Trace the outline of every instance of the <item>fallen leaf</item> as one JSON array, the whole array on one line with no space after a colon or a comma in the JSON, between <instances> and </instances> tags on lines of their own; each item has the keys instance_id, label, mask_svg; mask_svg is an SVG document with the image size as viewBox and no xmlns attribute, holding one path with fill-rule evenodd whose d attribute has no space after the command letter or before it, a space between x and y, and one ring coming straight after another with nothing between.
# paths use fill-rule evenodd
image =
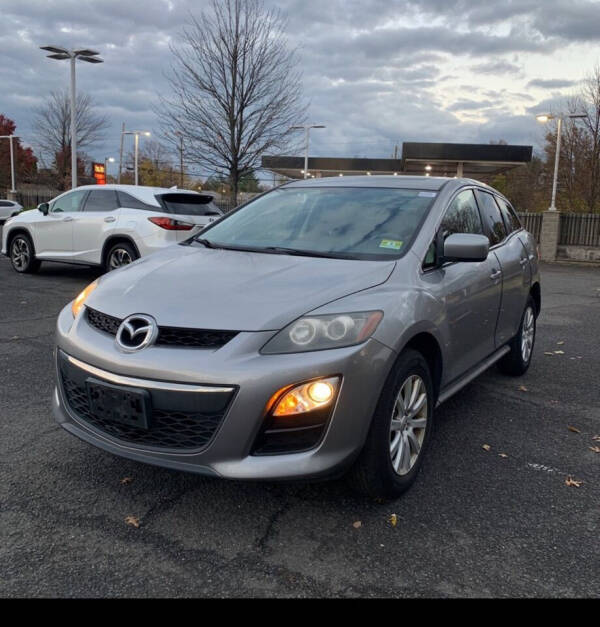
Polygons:
<instances>
[{"instance_id":1,"label":"fallen leaf","mask_svg":"<svg viewBox=\"0 0 600 627\"><path fill-rule=\"evenodd\" d=\"M600 453L600 446L592 446L594 447L589 447L591 451L592 451L596 453Z\"/></svg>"},{"instance_id":2,"label":"fallen leaf","mask_svg":"<svg viewBox=\"0 0 600 627\"><path fill-rule=\"evenodd\" d=\"M559 341L558 340L557 345L563 345L566 343L563 341Z\"/></svg>"},{"instance_id":3,"label":"fallen leaf","mask_svg":"<svg viewBox=\"0 0 600 627\"><path fill-rule=\"evenodd\" d=\"M593 441L600 441L600 435L594 435L592 438Z\"/></svg>"},{"instance_id":4,"label":"fallen leaf","mask_svg":"<svg viewBox=\"0 0 600 627\"><path fill-rule=\"evenodd\" d=\"M576 433L581 433L580 429L577 428L573 426L569 425L567 427L569 431Z\"/></svg>"},{"instance_id":5,"label":"fallen leaf","mask_svg":"<svg viewBox=\"0 0 600 627\"><path fill-rule=\"evenodd\" d=\"M553 356L553 353L551 352L546 352L548 351L544 352L544 354L549 356Z\"/></svg>"},{"instance_id":6,"label":"fallen leaf","mask_svg":"<svg viewBox=\"0 0 600 627\"><path fill-rule=\"evenodd\" d=\"M560 350L556 350L555 349L554 354L558 354L560 355L564 354L564 351Z\"/></svg>"},{"instance_id":7,"label":"fallen leaf","mask_svg":"<svg viewBox=\"0 0 600 627\"><path fill-rule=\"evenodd\" d=\"M360 521L356 521L353 523L353 527L357 529L361 527L362 526L362 522Z\"/></svg>"},{"instance_id":8,"label":"fallen leaf","mask_svg":"<svg viewBox=\"0 0 600 627\"><path fill-rule=\"evenodd\" d=\"M132 483L133 479L132 477L125 477L120 480L120 484L125 485Z\"/></svg>"},{"instance_id":9,"label":"fallen leaf","mask_svg":"<svg viewBox=\"0 0 600 627\"><path fill-rule=\"evenodd\" d=\"M125 523L136 528L139 528L140 524L140 522L138 518L133 516L127 516L125 519Z\"/></svg>"},{"instance_id":10,"label":"fallen leaf","mask_svg":"<svg viewBox=\"0 0 600 627\"><path fill-rule=\"evenodd\" d=\"M565 481L565 485L572 487L576 487L578 488L584 483L582 482L584 481L575 479L571 476L567 476L567 477Z\"/></svg>"},{"instance_id":11,"label":"fallen leaf","mask_svg":"<svg viewBox=\"0 0 600 627\"><path fill-rule=\"evenodd\" d=\"M491 446L489 444L486 444L482 445L482 447L484 450L489 451L491 450Z\"/></svg>"},{"instance_id":12,"label":"fallen leaf","mask_svg":"<svg viewBox=\"0 0 600 627\"><path fill-rule=\"evenodd\" d=\"M503 453L499 453L499 456L503 458L507 458L508 456L507 454Z\"/></svg>"},{"instance_id":13,"label":"fallen leaf","mask_svg":"<svg viewBox=\"0 0 600 627\"><path fill-rule=\"evenodd\" d=\"M389 520L390 523L394 528L397 524L397 515L394 513L390 515Z\"/></svg>"},{"instance_id":14,"label":"fallen leaf","mask_svg":"<svg viewBox=\"0 0 600 627\"><path fill-rule=\"evenodd\" d=\"M518 390L520 391L527 392L528 390L528 388L526 386L522 385L520 386L519 386Z\"/></svg>"}]
</instances>

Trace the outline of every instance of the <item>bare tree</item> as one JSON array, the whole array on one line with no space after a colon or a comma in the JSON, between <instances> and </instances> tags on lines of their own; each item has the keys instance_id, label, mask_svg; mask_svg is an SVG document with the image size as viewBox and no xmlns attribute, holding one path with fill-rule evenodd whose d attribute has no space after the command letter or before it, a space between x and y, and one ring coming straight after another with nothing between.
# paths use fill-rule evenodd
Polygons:
<instances>
[{"instance_id":1,"label":"bare tree","mask_svg":"<svg viewBox=\"0 0 600 627\"><path fill-rule=\"evenodd\" d=\"M190 24L182 32L180 45L171 46L174 61L169 78L172 96L162 97L158 111L165 137L174 143L178 142L177 131L185 138L185 159L218 174L226 174L230 182L232 198L236 203L240 179L258 169L260 156L268 151L279 152L289 145L292 135L290 125L304 122L305 108L302 103L301 80L296 52L288 47L285 35L286 22L277 10L265 8L261 0L211 0L211 11L201 13L198 19L190 15Z\"/></svg>"},{"instance_id":2,"label":"bare tree","mask_svg":"<svg viewBox=\"0 0 600 627\"><path fill-rule=\"evenodd\" d=\"M582 106L587 115L582 121L587 132L588 138L586 154L587 168L586 177L588 185L586 200L589 211L596 211L600 202L600 64L596 64L593 70L584 81L579 103L575 106Z\"/></svg>"},{"instance_id":3,"label":"bare tree","mask_svg":"<svg viewBox=\"0 0 600 627\"><path fill-rule=\"evenodd\" d=\"M35 111L34 128L36 132L38 145L42 153L49 157L54 164L59 180L60 189L66 188L70 172L71 135L70 126L71 113L70 98L67 90L51 92L46 102ZM109 125L107 118L94 112L94 104L92 99L88 94L79 93L77 97L76 110L76 130L78 151L82 151L97 142Z\"/></svg>"}]
</instances>

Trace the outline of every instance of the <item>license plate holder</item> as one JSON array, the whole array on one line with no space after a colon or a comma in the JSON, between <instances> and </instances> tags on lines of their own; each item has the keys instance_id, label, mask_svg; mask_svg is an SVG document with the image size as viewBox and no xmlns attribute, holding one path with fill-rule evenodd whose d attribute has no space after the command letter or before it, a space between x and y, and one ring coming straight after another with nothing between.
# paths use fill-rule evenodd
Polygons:
<instances>
[{"instance_id":1,"label":"license plate holder","mask_svg":"<svg viewBox=\"0 0 600 627\"><path fill-rule=\"evenodd\" d=\"M90 410L97 418L145 430L150 429L151 405L151 398L149 392L145 389L114 385L89 377L86 381L86 386Z\"/></svg>"}]
</instances>

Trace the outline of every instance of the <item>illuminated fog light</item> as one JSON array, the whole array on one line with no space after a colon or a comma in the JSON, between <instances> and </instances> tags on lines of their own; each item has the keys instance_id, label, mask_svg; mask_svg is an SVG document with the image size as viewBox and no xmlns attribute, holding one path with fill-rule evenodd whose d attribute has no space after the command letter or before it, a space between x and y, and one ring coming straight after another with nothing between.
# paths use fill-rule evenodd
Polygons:
<instances>
[{"instance_id":1,"label":"illuminated fog light","mask_svg":"<svg viewBox=\"0 0 600 627\"><path fill-rule=\"evenodd\" d=\"M331 403L335 397L340 381L340 377L332 377L298 385L289 389L282 389L274 395L275 402L273 404L272 415L276 417L290 416L308 412L325 407Z\"/></svg>"},{"instance_id":2,"label":"illuminated fog light","mask_svg":"<svg viewBox=\"0 0 600 627\"><path fill-rule=\"evenodd\" d=\"M333 396L334 392L332 386L328 383L320 381L310 384L307 389L308 395L314 402L319 403L325 403L331 400Z\"/></svg>"}]
</instances>

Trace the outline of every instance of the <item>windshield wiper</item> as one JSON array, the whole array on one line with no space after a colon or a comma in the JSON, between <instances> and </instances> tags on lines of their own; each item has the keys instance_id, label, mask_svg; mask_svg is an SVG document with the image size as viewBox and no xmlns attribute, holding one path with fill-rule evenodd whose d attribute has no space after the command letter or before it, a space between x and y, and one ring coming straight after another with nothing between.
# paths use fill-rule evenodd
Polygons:
<instances>
[{"instance_id":1,"label":"windshield wiper","mask_svg":"<svg viewBox=\"0 0 600 627\"><path fill-rule=\"evenodd\" d=\"M204 238L194 238L194 241L203 244L205 247L214 249L215 248L219 248L219 246L217 246L212 242L211 241Z\"/></svg>"},{"instance_id":2,"label":"windshield wiper","mask_svg":"<svg viewBox=\"0 0 600 627\"><path fill-rule=\"evenodd\" d=\"M271 252L301 256L328 258L351 259L355 259L351 254L340 252L326 252L291 248L275 246L264 247L263 250Z\"/></svg>"}]
</instances>

